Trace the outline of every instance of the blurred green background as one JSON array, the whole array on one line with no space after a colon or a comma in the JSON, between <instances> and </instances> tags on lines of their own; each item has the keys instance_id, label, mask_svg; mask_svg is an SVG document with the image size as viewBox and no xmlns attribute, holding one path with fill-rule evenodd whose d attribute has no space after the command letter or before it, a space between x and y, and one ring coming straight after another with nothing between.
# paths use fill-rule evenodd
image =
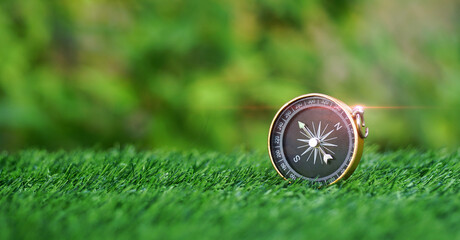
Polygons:
<instances>
[{"instance_id":1,"label":"blurred green background","mask_svg":"<svg viewBox=\"0 0 460 240\"><path fill-rule=\"evenodd\" d=\"M21 1L3 0L0 5L0 149L15 150L32 146L52 149L132 143L143 148L206 148L227 151L236 148L265 149L268 129L274 114L287 101L301 94L320 92L336 97L350 105L359 104L370 106L416 106L424 108L397 109L367 109L366 120L371 129L369 141L385 148L396 148L409 146L439 148L458 147L460 132L460 4L457 0L419 1L378 0L372 1L294 0L243 0L75 1L71 0Z\"/></svg>"}]
</instances>

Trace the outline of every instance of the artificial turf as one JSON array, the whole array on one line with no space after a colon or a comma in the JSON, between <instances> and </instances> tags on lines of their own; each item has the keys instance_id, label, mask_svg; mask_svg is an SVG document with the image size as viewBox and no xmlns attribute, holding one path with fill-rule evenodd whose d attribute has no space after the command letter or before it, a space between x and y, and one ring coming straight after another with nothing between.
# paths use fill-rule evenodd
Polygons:
<instances>
[{"instance_id":1,"label":"artificial turf","mask_svg":"<svg viewBox=\"0 0 460 240\"><path fill-rule=\"evenodd\" d=\"M48 152L40 150L26 150L11 154L6 152L0 153L0 239L129 239L136 238L159 239L377 239L460 239L460 151L435 151L403 150L381 153L369 148L365 151L360 165L350 179L336 185L320 189L302 182L288 183L278 176L265 152L250 152L238 151L229 153L190 151L137 151L132 147L103 150L89 150Z\"/></svg>"}]
</instances>

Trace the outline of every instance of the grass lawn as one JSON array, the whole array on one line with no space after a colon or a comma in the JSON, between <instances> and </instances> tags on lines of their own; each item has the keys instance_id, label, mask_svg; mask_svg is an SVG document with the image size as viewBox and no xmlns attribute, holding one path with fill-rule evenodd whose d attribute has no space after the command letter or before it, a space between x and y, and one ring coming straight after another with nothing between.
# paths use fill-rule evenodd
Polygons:
<instances>
[{"instance_id":1,"label":"grass lawn","mask_svg":"<svg viewBox=\"0 0 460 240\"><path fill-rule=\"evenodd\" d=\"M0 239L125 239L138 238L161 239L384 239L460 239L460 151L426 151L408 150L380 153L368 148L358 168L349 180L328 188L318 189L299 182L290 184L283 180L272 167L266 152L235 152L227 154L215 152L179 151L158 151L140 152L131 147L110 149L105 151L91 150L49 152L37 150L27 150L14 154L0 153Z\"/></svg>"}]
</instances>

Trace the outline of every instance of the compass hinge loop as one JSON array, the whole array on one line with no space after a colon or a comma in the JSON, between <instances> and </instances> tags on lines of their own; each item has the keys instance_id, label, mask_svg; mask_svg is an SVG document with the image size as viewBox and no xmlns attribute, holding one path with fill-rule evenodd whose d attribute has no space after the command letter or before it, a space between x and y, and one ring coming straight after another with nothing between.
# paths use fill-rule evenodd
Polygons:
<instances>
[{"instance_id":1,"label":"compass hinge loop","mask_svg":"<svg viewBox=\"0 0 460 240\"><path fill-rule=\"evenodd\" d=\"M364 109L361 107L355 107L353 110L353 111L352 115L356 122L357 126L358 132L361 138L367 138L369 133L369 130L365 123L364 116ZM364 127L365 131L363 133L363 129Z\"/></svg>"}]
</instances>

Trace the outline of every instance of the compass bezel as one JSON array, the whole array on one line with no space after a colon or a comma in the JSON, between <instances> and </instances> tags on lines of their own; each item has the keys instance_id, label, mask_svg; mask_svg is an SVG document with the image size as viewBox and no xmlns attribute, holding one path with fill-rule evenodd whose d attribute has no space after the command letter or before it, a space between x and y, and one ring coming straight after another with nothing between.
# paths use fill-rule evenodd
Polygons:
<instances>
[{"instance_id":1,"label":"compass bezel","mask_svg":"<svg viewBox=\"0 0 460 240\"><path fill-rule=\"evenodd\" d=\"M274 157L272 155L272 149L271 142L273 130L274 126L278 119L285 109L290 107L292 103L293 103L302 99L315 97L324 98L334 103L339 107L345 112L346 116L351 123L354 137L353 150L350 162L346 167L343 173L333 181L329 183L325 183L328 181L322 181L317 183L331 185L341 180L344 180L351 176L351 175L355 170L360 161L362 154L363 149L364 141L360 134L353 115L352 109L346 104L339 100L324 94L316 93L312 93L299 96L291 100L282 106L278 111L273 119L269 129L268 140L268 150L271 162L273 166L280 176L286 180L290 180L288 176L284 176L278 167L275 163Z\"/></svg>"}]
</instances>

